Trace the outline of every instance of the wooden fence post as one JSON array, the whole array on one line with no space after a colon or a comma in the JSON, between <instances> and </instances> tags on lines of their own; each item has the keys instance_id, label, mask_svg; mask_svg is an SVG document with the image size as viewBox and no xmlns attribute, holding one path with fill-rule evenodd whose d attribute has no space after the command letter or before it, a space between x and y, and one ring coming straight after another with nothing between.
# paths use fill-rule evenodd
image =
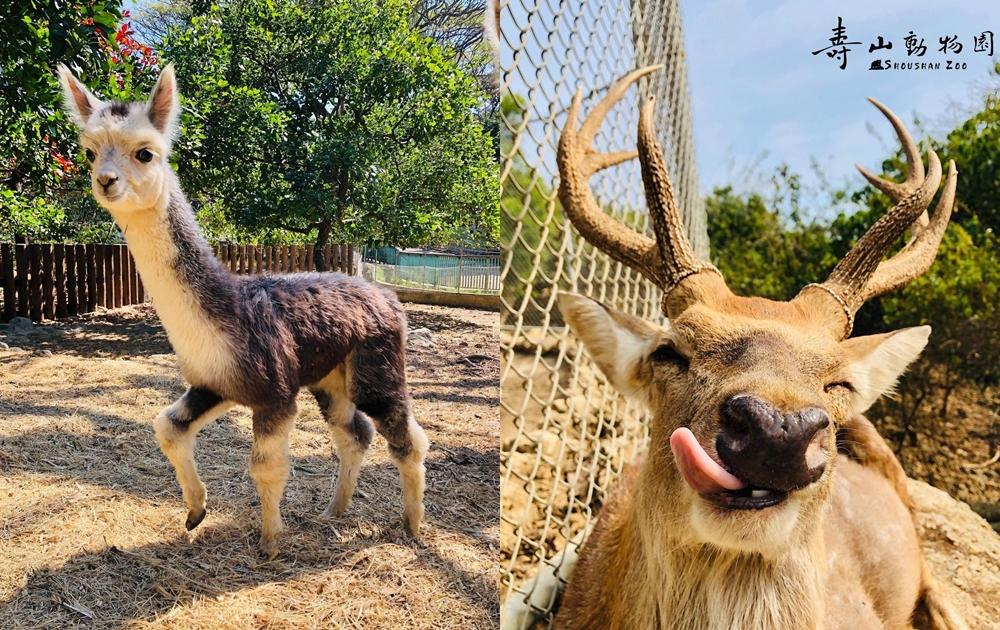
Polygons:
<instances>
[{"instance_id":1,"label":"wooden fence post","mask_svg":"<svg viewBox=\"0 0 1000 630\"><path fill-rule=\"evenodd\" d=\"M96 273L95 277L96 297L96 306L101 307L106 307L105 265L106 255L105 249L103 245L98 244L94 246L95 250L95 267Z\"/></svg>"},{"instance_id":2,"label":"wooden fence post","mask_svg":"<svg viewBox=\"0 0 1000 630\"><path fill-rule=\"evenodd\" d=\"M132 269L131 260L128 251L127 246L121 244L122 288L122 305L127 306L133 304L133 299L131 283Z\"/></svg>"},{"instance_id":3,"label":"wooden fence post","mask_svg":"<svg viewBox=\"0 0 1000 630\"><path fill-rule=\"evenodd\" d=\"M2 276L3 298L3 319L6 321L12 318L15 314L15 278L14 255L14 245L8 243L0 244L0 276Z\"/></svg>"},{"instance_id":4,"label":"wooden fence post","mask_svg":"<svg viewBox=\"0 0 1000 630\"><path fill-rule=\"evenodd\" d=\"M42 317L42 284L40 275L41 269L41 255L40 246L36 244L30 244L27 246L29 278L28 276L30 305L29 312L29 317L35 322L41 321Z\"/></svg>"},{"instance_id":5,"label":"wooden fence post","mask_svg":"<svg viewBox=\"0 0 1000 630\"><path fill-rule=\"evenodd\" d=\"M87 297L86 304L86 308L81 308L81 312L93 312L97 305L98 300L97 295L97 280L96 276L97 270L97 261L96 246L88 243L85 247L85 253L84 260L86 267Z\"/></svg>"},{"instance_id":6,"label":"wooden fence post","mask_svg":"<svg viewBox=\"0 0 1000 630\"><path fill-rule=\"evenodd\" d=\"M28 246L24 243L15 243L14 247L15 255L15 264L16 276L15 281L17 297L17 303L16 312L18 316L24 317L28 317L30 313L30 304L28 286Z\"/></svg>"},{"instance_id":7,"label":"wooden fence post","mask_svg":"<svg viewBox=\"0 0 1000 630\"><path fill-rule=\"evenodd\" d=\"M54 283L54 270L52 250L52 244L43 244L39 246L41 257L40 281L42 289L42 298L41 302L42 310L42 315L44 319L53 320L55 316Z\"/></svg>"},{"instance_id":8,"label":"wooden fence post","mask_svg":"<svg viewBox=\"0 0 1000 630\"><path fill-rule=\"evenodd\" d=\"M67 315L76 315L78 312L78 282L77 277L76 246L72 244L65 246L65 265L66 307Z\"/></svg>"},{"instance_id":9,"label":"wooden fence post","mask_svg":"<svg viewBox=\"0 0 1000 630\"><path fill-rule=\"evenodd\" d=\"M139 304L143 301L139 289L139 276L134 257L129 250L127 250L130 263L131 274L130 275L130 283L132 292L133 304Z\"/></svg>"},{"instance_id":10,"label":"wooden fence post","mask_svg":"<svg viewBox=\"0 0 1000 630\"><path fill-rule=\"evenodd\" d=\"M53 257L55 276L55 292L56 300L55 317L60 319L67 317L67 298L65 268L65 249L63 244L55 244L53 247Z\"/></svg>"}]
</instances>

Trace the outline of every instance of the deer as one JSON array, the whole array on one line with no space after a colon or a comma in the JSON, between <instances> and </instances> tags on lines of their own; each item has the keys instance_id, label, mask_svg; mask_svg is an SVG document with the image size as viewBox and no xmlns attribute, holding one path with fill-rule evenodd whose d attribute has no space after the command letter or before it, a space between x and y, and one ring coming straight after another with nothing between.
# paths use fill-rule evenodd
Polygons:
<instances>
[{"instance_id":1,"label":"deer","mask_svg":"<svg viewBox=\"0 0 1000 630\"><path fill-rule=\"evenodd\" d=\"M907 175L903 183L881 178L859 166L862 175L896 204L869 228L823 282L808 284L789 302L733 294L718 268L696 255L687 238L653 124L654 99L640 104L636 151L600 152L592 142L607 113L635 82L662 66L648 66L621 77L579 125L581 91L574 97L558 144L559 198L565 214L582 237L615 260L639 272L662 291L662 323L647 321L571 292L561 292L557 304L569 328L613 387L649 411L649 447L643 458L626 468L610 493L576 559L554 625L558 629L804 629L910 628L917 605L924 605L935 630L967 628L928 569L918 541L904 470L864 413L881 395L891 392L901 374L926 346L931 330L928 325L851 338L855 314L867 299L901 287L930 267L949 220L957 187L957 168L949 160L943 188L932 215L927 211L942 182L942 162L931 149L926 169L908 129L885 105L870 99L893 126L905 153ZM594 173L638 157L653 237L637 232L603 211L587 182ZM883 259L908 230L910 238L894 256Z\"/></svg>"},{"instance_id":2,"label":"deer","mask_svg":"<svg viewBox=\"0 0 1000 630\"><path fill-rule=\"evenodd\" d=\"M199 477L193 453L198 432L237 404L251 409L253 435L249 471L257 487L261 508L260 550L271 560L278 556L283 525L279 507L289 475L289 435L297 413L297 393L305 387L313 394L331 431L339 463L333 497L324 515L341 516L351 503L363 459L376 431L385 438L401 479L404 524L409 534L417 538L424 511L426 434L414 417L407 385L405 359L407 323L403 307L392 291L340 273L238 276L231 273L215 256L201 235L191 206L168 159L177 132L180 103L173 64L163 68L146 103L104 102L93 95L63 64L57 68L67 111L80 130L80 141L90 165L93 196L110 214L124 236L146 291L165 329L188 387L184 394L155 417L153 428L161 449L174 468L187 510L185 529L194 530L206 516L206 487Z\"/></svg>"}]
</instances>

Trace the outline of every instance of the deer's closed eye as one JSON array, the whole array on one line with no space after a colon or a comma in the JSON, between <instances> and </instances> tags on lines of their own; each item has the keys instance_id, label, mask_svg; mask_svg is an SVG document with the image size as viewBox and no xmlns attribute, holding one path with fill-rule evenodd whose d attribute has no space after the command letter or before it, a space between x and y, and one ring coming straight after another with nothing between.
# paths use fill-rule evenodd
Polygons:
<instances>
[{"instance_id":1,"label":"deer's closed eye","mask_svg":"<svg viewBox=\"0 0 1000 630\"><path fill-rule=\"evenodd\" d=\"M650 356L650 360L656 363L669 363L677 366L683 369L689 368L689 360L678 352L671 344L660 344L653 352Z\"/></svg>"},{"instance_id":2,"label":"deer's closed eye","mask_svg":"<svg viewBox=\"0 0 1000 630\"><path fill-rule=\"evenodd\" d=\"M828 384L824 386L824 391L827 393L832 393L839 389L852 393L854 393L856 390L852 383L845 381L837 381Z\"/></svg>"}]
</instances>

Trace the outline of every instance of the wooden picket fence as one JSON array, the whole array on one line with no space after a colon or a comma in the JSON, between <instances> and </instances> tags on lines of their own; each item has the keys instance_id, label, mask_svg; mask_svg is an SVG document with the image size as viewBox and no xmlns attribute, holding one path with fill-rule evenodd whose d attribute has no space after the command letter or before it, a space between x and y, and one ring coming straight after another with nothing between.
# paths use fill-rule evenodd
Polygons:
<instances>
[{"instance_id":1,"label":"wooden picket fence","mask_svg":"<svg viewBox=\"0 0 1000 630\"><path fill-rule=\"evenodd\" d=\"M0 243L0 320L7 321L16 316L27 317L35 321L52 320L95 311L98 307L108 309L142 303L146 298L142 283L126 244L46 244ZM270 272L287 273L315 270L315 246L267 246L223 243L214 246L216 255L233 273L250 274ZM353 249L345 245L328 245L323 249L327 270L353 273L354 265Z\"/></svg>"}]
</instances>

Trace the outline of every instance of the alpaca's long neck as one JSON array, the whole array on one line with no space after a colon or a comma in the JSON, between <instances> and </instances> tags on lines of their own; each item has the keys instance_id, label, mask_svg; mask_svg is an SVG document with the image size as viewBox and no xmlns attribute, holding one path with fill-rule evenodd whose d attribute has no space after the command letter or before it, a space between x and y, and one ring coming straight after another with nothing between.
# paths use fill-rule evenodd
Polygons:
<instances>
[{"instance_id":1,"label":"alpaca's long neck","mask_svg":"<svg viewBox=\"0 0 1000 630\"><path fill-rule=\"evenodd\" d=\"M168 184L158 208L130 212L116 219L125 236L145 288L161 320L179 360L184 376L195 384L209 386L215 378L224 377L233 355L233 320L239 309L235 280L215 258L210 248L200 235L190 206L171 172Z\"/></svg>"}]
</instances>

